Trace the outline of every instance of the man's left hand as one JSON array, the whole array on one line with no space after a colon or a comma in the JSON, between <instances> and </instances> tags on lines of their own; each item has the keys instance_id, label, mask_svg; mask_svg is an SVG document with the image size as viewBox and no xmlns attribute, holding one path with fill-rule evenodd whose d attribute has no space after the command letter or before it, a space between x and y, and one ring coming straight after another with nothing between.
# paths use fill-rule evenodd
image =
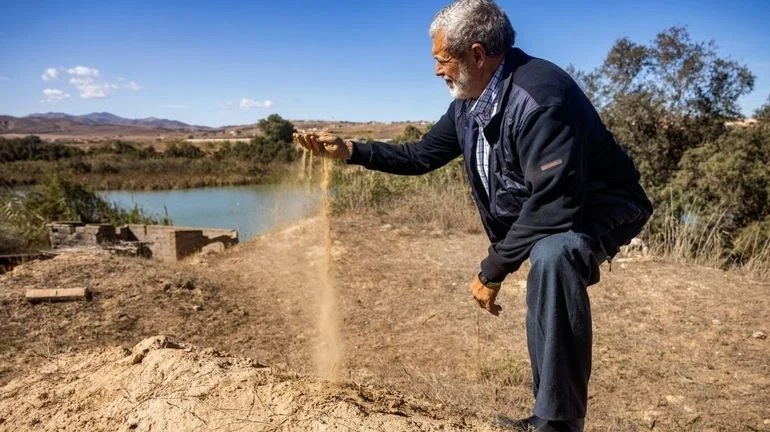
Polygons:
<instances>
[{"instance_id":1,"label":"man's left hand","mask_svg":"<svg viewBox=\"0 0 770 432\"><path fill-rule=\"evenodd\" d=\"M492 288L485 285L481 282L477 275L472 282L470 288L471 293L481 308L485 309L497 317L502 309L499 305L495 304L496 297L499 291L499 288Z\"/></svg>"}]
</instances>

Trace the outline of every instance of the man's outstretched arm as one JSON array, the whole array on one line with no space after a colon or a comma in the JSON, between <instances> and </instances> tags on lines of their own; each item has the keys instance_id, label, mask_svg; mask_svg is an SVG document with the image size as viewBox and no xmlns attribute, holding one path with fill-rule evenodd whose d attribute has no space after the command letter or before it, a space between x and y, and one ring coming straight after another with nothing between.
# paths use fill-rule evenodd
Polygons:
<instances>
[{"instance_id":1,"label":"man's outstretched arm","mask_svg":"<svg viewBox=\"0 0 770 432\"><path fill-rule=\"evenodd\" d=\"M352 156L347 163L361 165L367 168L393 174L410 175L424 174L443 166L461 154L462 150L457 136L454 118L455 102L452 102L448 110L423 138L420 142L397 145L378 142L353 142Z\"/></svg>"},{"instance_id":2,"label":"man's outstretched arm","mask_svg":"<svg viewBox=\"0 0 770 432\"><path fill-rule=\"evenodd\" d=\"M348 164L361 165L369 169L381 171L393 174L410 175L417 175L429 172L443 166L462 153L461 147L456 132L454 117L454 101L448 110L423 138L419 142L397 145L378 142L356 142L345 140L331 134L322 133L318 135L314 134L295 133L294 138L297 143L316 154L321 156L346 160Z\"/></svg>"}]
</instances>

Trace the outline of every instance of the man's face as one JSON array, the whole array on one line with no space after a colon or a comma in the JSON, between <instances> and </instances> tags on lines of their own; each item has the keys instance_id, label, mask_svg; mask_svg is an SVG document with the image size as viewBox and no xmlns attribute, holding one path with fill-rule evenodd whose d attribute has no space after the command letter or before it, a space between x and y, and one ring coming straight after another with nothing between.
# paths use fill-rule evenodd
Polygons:
<instances>
[{"instance_id":1,"label":"man's face","mask_svg":"<svg viewBox=\"0 0 770 432\"><path fill-rule=\"evenodd\" d=\"M436 67L435 71L436 75L444 79L449 88L451 96L455 99L468 99L474 97L473 92L472 77L467 66L465 61L451 56L445 49L446 39L444 31L440 29L434 35L432 39L432 52L433 56L436 60Z\"/></svg>"}]
</instances>

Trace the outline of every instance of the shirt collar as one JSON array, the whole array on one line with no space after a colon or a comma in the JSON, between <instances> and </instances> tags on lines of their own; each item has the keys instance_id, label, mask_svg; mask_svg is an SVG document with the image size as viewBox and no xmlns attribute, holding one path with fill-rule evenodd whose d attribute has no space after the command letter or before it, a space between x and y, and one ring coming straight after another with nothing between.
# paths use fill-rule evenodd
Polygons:
<instances>
[{"instance_id":1,"label":"shirt collar","mask_svg":"<svg viewBox=\"0 0 770 432\"><path fill-rule=\"evenodd\" d=\"M469 100L469 102L471 107L469 113L478 121L482 121L483 123L487 123L494 113L496 106L495 102L500 91L503 67L505 62L504 60L498 67L480 96L476 99Z\"/></svg>"}]
</instances>

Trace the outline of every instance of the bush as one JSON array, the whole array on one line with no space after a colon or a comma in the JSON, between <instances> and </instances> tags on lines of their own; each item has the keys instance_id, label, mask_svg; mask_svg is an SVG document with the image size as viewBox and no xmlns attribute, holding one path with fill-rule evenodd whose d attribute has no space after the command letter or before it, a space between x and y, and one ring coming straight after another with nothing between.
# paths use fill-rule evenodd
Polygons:
<instances>
[{"instance_id":1,"label":"bush","mask_svg":"<svg viewBox=\"0 0 770 432\"><path fill-rule=\"evenodd\" d=\"M199 148L187 142L183 142L179 144L173 143L168 146L164 152L165 157L179 158L196 159L202 158L205 156L205 152Z\"/></svg>"},{"instance_id":2,"label":"bush","mask_svg":"<svg viewBox=\"0 0 770 432\"><path fill-rule=\"evenodd\" d=\"M277 114L272 114L265 119L260 120L257 125L261 132L263 137L267 140L273 142L291 144L293 139L293 134L295 131L293 124L289 121L284 119Z\"/></svg>"},{"instance_id":3,"label":"bush","mask_svg":"<svg viewBox=\"0 0 770 432\"><path fill-rule=\"evenodd\" d=\"M47 183L40 185L23 195L7 191L0 195L0 235L10 236L16 239L18 244L24 243L25 247L42 247L47 244L46 233L46 224L55 221L73 221L87 223L108 223L119 225L128 223L169 224L170 220L147 215L139 206L129 210L122 209L113 204L108 203L92 190L70 180L55 175Z\"/></svg>"},{"instance_id":4,"label":"bush","mask_svg":"<svg viewBox=\"0 0 770 432\"><path fill-rule=\"evenodd\" d=\"M754 114L754 118L760 122L766 124L770 124L770 96L768 96L767 102L757 109Z\"/></svg>"},{"instance_id":5,"label":"bush","mask_svg":"<svg viewBox=\"0 0 770 432\"><path fill-rule=\"evenodd\" d=\"M43 141L37 136L28 136L23 138L6 138L0 137L0 163L20 161L46 160L51 161L78 156L82 156L85 153L80 149L56 143L48 143Z\"/></svg>"},{"instance_id":6,"label":"bush","mask_svg":"<svg viewBox=\"0 0 770 432\"><path fill-rule=\"evenodd\" d=\"M763 220L770 215L770 143L770 127L753 127L749 128L737 128L696 148L687 151L683 157L677 173L670 186L674 191L691 199L698 199L710 208L725 212L727 221L733 229L745 227L753 222Z\"/></svg>"}]
</instances>

